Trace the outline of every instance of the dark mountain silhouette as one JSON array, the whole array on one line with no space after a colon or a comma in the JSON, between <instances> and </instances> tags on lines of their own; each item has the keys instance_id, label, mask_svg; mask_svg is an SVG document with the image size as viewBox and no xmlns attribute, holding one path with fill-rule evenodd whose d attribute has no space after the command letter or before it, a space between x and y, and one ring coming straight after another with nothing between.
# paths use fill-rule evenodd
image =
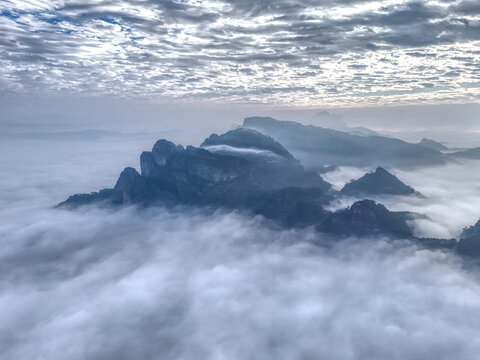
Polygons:
<instances>
[{"instance_id":1,"label":"dark mountain silhouette","mask_svg":"<svg viewBox=\"0 0 480 360\"><path fill-rule=\"evenodd\" d=\"M382 205L370 200L363 200L353 204L350 208L338 211L332 214L318 226L318 231L347 236L372 236L381 235L392 236L396 238L410 238L413 236L410 228L406 222L412 219L414 215L409 213L401 212L391 212Z\"/></svg>"},{"instance_id":2,"label":"dark mountain silhouette","mask_svg":"<svg viewBox=\"0 0 480 360\"><path fill-rule=\"evenodd\" d=\"M159 202L177 204L213 205L240 208L250 203L250 199L277 190L290 187L307 189L314 188L326 195L333 191L331 185L324 181L317 173L306 171L300 163L279 144L272 139L255 131L238 129L219 136L210 137L205 143L210 143L211 139L223 139L230 144L258 149L269 148L268 152L275 151L274 157L254 153L244 152L245 148L231 146L227 154L220 151L209 151L203 148L187 147L176 145L166 140L159 140L150 152L144 152L141 156L141 175L134 168L126 168L121 174L114 188L101 191L97 193L76 195L69 198L64 204L82 204L99 201L107 201L114 204L124 204L135 203L147 205Z\"/></svg>"},{"instance_id":3,"label":"dark mountain silhouette","mask_svg":"<svg viewBox=\"0 0 480 360\"><path fill-rule=\"evenodd\" d=\"M410 195L418 193L411 187L406 185L393 175L381 167L378 167L375 172L368 173L359 179L353 181L345 185L341 192L342 194L355 196L370 195Z\"/></svg>"},{"instance_id":4,"label":"dark mountain silhouette","mask_svg":"<svg viewBox=\"0 0 480 360\"><path fill-rule=\"evenodd\" d=\"M460 240L455 244L455 250L462 255L473 256L480 256L480 219L475 225L465 228L460 237Z\"/></svg>"},{"instance_id":5,"label":"dark mountain silhouette","mask_svg":"<svg viewBox=\"0 0 480 360\"><path fill-rule=\"evenodd\" d=\"M268 117L250 117L245 119L243 125L246 127L255 129L274 138L285 146L287 150L309 168L318 168L327 165L402 167L437 164L444 162L443 154L438 151L426 148L417 144L413 144L397 139L379 136L363 136L353 135L348 133L299 123L291 121L281 121Z\"/></svg>"},{"instance_id":6,"label":"dark mountain silhouette","mask_svg":"<svg viewBox=\"0 0 480 360\"><path fill-rule=\"evenodd\" d=\"M476 236L480 236L480 220L478 220L476 224L472 226L465 228L462 233L460 237L461 239L468 238Z\"/></svg>"}]
</instances>

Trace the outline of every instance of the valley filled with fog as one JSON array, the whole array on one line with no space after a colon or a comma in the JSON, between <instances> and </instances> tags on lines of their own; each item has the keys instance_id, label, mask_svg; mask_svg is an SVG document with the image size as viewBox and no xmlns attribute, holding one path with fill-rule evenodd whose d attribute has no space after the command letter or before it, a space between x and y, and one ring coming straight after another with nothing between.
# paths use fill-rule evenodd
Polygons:
<instances>
[{"instance_id":1,"label":"valley filled with fog","mask_svg":"<svg viewBox=\"0 0 480 360\"><path fill-rule=\"evenodd\" d=\"M426 215L428 218L415 220L412 224L418 236L425 237L453 238L458 236L464 228L476 222L479 218L480 190L480 160L463 160L455 162L434 166L411 169L392 169L393 173L401 180L408 184L421 193L425 197L379 196L372 197L392 210L399 211L411 211ZM324 178L339 190L352 179L357 179L367 172L374 170L371 168L340 167L336 170L323 175ZM333 209L343 208L353 203L356 198L346 197L331 204Z\"/></svg>"},{"instance_id":2,"label":"valley filled with fog","mask_svg":"<svg viewBox=\"0 0 480 360\"><path fill-rule=\"evenodd\" d=\"M326 241L313 228L285 229L273 226L261 216L253 216L237 211L213 210L184 206L167 209L160 207L141 208L134 205L112 208L89 205L73 210L53 207L70 195L113 186L121 170L128 165L139 169L138 154L151 147L158 137L144 134L128 137L88 140L3 139L0 143L0 194L0 274L2 321L0 325L0 345L3 359L138 359L142 358L213 359L361 359L474 359L480 350L480 319L473 315L480 311L480 281L478 269L450 251L424 248L408 240L350 238L340 241ZM480 161L465 160L413 169L390 169L398 178L412 186L426 198L387 197L380 199L389 209L422 213L429 217L413 221L414 231L424 237L457 237L464 226L472 225L480 216L477 206L479 199ZM337 188L372 169L341 167L322 176ZM340 209L354 201L346 197L330 205Z\"/></svg>"}]
</instances>

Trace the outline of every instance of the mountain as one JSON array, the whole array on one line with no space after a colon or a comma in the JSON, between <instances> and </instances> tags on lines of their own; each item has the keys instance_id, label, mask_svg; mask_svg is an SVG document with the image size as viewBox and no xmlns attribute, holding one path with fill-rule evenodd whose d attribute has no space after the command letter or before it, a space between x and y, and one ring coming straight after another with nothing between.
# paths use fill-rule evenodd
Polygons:
<instances>
[{"instance_id":1,"label":"mountain","mask_svg":"<svg viewBox=\"0 0 480 360\"><path fill-rule=\"evenodd\" d=\"M427 148L438 151L444 151L449 150L448 147L447 147L441 143L428 138L424 138L417 144L426 148Z\"/></svg>"},{"instance_id":2,"label":"mountain","mask_svg":"<svg viewBox=\"0 0 480 360\"><path fill-rule=\"evenodd\" d=\"M398 178L381 167L378 167L375 172L368 173L359 179L353 181L345 185L341 192L342 194L354 196L369 195L410 195L418 193L413 188L401 182Z\"/></svg>"},{"instance_id":3,"label":"mountain","mask_svg":"<svg viewBox=\"0 0 480 360\"><path fill-rule=\"evenodd\" d=\"M317 228L321 232L345 236L375 236L379 235L392 236L395 238L412 238L413 235L407 221L412 219L414 215L409 213L401 212L391 212L382 205L370 200L363 200L353 204L350 208L337 211L325 219Z\"/></svg>"},{"instance_id":4,"label":"mountain","mask_svg":"<svg viewBox=\"0 0 480 360\"><path fill-rule=\"evenodd\" d=\"M381 205L368 200L356 203L349 208L332 213L325 208L337 193L315 172L309 172L280 144L270 137L252 129L239 128L220 135L213 134L202 143L201 148L177 145L165 139L157 141L151 151L143 152L140 157L141 173L130 167L123 169L113 189L104 189L94 193L73 195L58 206L71 207L93 203L111 205L134 204L146 206L154 205L171 206L180 204L240 210L263 216L282 226L290 228L295 227L316 226L317 230L341 236L352 236L390 235L398 237L411 236L405 213L392 213Z\"/></svg>"},{"instance_id":5,"label":"mountain","mask_svg":"<svg viewBox=\"0 0 480 360\"><path fill-rule=\"evenodd\" d=\"M283 227L291 228L311 226L319 232L332 235L336 239L344 237L370 237L385 236L396 239L410 239L425 247L451 249L461 255L480 256L480 221L472 227L466 228L459 242L445 239L419 239L414 236L408 222L420 215L406 212L393 212L372 200L360 200L350 207L333 212L328 210L329 202L339 194L315 172L307 171L289 151L274 139L253 129L239 128L220 135L213 134L204 141L200 148L190 146L184 147L163 139L156 142L151 151L144 151L140 157L141 173L130 167L125 168L121 173L114 187L89 194L72 195L57 207L76 207L89 204L99 204L113 206L135 204L142 206L175 206L180 204L213 208L224 208L260 215ZM390 194L410 194L416 192L379 166L375 171L345 186L341 193ZM302 125L293 123L295 128Z\"/></svg>"},{"instance_id":6,"label":"mountain","mask_svg":"<svg viewBox=\"0 0 480 360\"><path fill-rule=\"evenodd\" d=\"M325 196L325 194L317 188L285 188L278 190L265 193L251 200L249 207L252 213L263 215L265 218L273 220L283 226L288 228L297 227L303 227L317 224L326 219L332 213L323 208L331 200L331 196Z\"/></svg>"},{"instance_id":7,"label":"mountain","mask_svg":"<svg viewBox=\"0 0 480 360\"><path fill-rule=\"evenodd\" d=\"M480 256L480 219L476 224L470 227L464 229L460 237L460 240L455 244L455 249L458 253L462 255L473 256Z\"/></svg>"},{"instance_id":8,"label":"mountain","mask_svg":"<svg viewBox=\"0 0 480 360\"><path fill-rule=\"evenodd\" d=\"M310 168L320 168L326 165L347 166L374 166L401 167L440 164L444 162L444 158L441 152L397 139L379 136L359 136L340 131L323 128L291 121L281 121L268 117L250 117L243 120L244 127L255 129L274 138L306 166Z\"/></svg>"},{"instance_id":9,"label":"mountain","mask_svg":"<svg viewBox=\"0 0 480 360\"><path fill-rule=\"evenodd\" d=\"M465 228L462 233L460 237L461 239L474 237L476 236L480 236L480 220L478 220L476 224L472 226Z\"/></svg>"},{"instance_id":10,"label":"mountain","mask_svg":"<svg viewBox=\"0 0 480 360\"><path fill-rule=\"evenodd\" d=\"M201 145L202 148L206 148L215 151L215 147L221 145L229 146L231 148L225 148L225 151L235 152L241 149L262 150L269 151L276 155L290 159L294 157L280 144L272 138L252 129L244 128L239 128L221 135L213 134L205 140ZM221 150L221 147L216 149Z\"/></svg>"},{"instance_id":11,"label":"mountain","mask_svg":"<svg viewBox=\"0 0 480 360\"><path fill-rule=\"evenodd\" d=\"M480 147L476 147L478 148L474 148L466 150L458 151L453 153L447 154L447 157L454 160L459 159L472 159L476 160L480 159Z\"/></svg>"},{"instance_id":12,"label":"mountain","mask_svg":"<svg viewBox=\"0 0 480 360\"><path fill-rule=\"evenodd\" d=\"M220 206L234 208L244 208L250 206L251 200L277 190L288 188L315 189L324 196L333 192L331 185L326 182L315 172L306 171L296 159L278 143L269 137L253 130L243 129L236 129L220 136L214 135L205 140L203 149L190 146L184 147L163 139L156 142L151 151L141 153L141 175L134 168L125 168L113 189L105 189L97 193L73 195L61 205L77 205L101 201L113 204L134 204L150 205L155 203L170 204L184 204ZM209 146L218 147L214 150L208 151Z\"/></svg>"}]
</instances>

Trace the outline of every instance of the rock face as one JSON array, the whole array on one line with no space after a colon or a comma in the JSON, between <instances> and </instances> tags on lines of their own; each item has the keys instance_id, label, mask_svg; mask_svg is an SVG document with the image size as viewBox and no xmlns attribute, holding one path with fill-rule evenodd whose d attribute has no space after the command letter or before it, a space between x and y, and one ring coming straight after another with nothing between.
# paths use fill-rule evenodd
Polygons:
<instances>
[{"instance_id":1,"label":"rock face","mask_svg":"<svg viewBox=\"0 0 480 360\"><path fill-rule=\"evenodd\" d=\"M391 236L397 238L411 238L413 235L407 221L412 219L412 214L400 212L391 212L382 205L370 200L363 200L353 204L350 208L338 211L332 214L328 217L318 226L318 231L346 236L373 236L382 235Z\"/></svg>"},{"instance_id":2,"label":"rock face","mask_svg":"<svg viewBox=\"0 0 480 360\"><path fill-rule=\"evenodd\" d=\"M442 151L449 150L446 146L439 142L426 138L424 138L417 144L426 148L427 148L438 151Z\"/></svg>"},{"instance_id":3,"label":"rock face","mask_svg":"<svg viewBox=\"0 0 480 360\"><path fill-rule=\"evenodd\" d=\"M462 255L475 256L480 256L480 219L475 225L465 228L460 237L460 240L456 243L455 250Z\"/></svg>"},{"instance_id":4,"label":"rock face","mask_svg":"<svg viewBox=\"0 0 480 360\"><path fill-rule=\"evenodd\" d=\"M462 233L460 237L461 239L474 237L475 236L480 236L480 220L478 220L476 224L472 226L465 228Z\"/></svg>"},{"instance_id":5,"label":"rock face","mask_svg":"<svg viewBox=\"0 0 480 360\"><path fill-rule=\"evenodd\" d=\"M438 164L444 162L444 157L442 153L416 144L411 144L401 140L379 136L360 136L338 131L290 121L281 121L268 117L252 117L244 119L244 126L255 129L274 138L281 143L298 159L306 166L312 168L318 168L326 165L347 166L386 166L399 167Z\"/></svg>"},{"instance_id":6,"label":"rock face","mask_svg":"<svg viewBox=\"0 0 480 360\"><path fill-rule=\"evenodd\" d=\"M375 172L365 174L364 176L345 185L341 192L342 194L354 196L369 195L406 195L419 194L411 187L406 185L393 175L381 167L378 167Z\"/></svg>"},{"instance_id":7,"label":"rock face","mask_svg":"<svg viewBox=\"0 0 480 360\"><path fill-rule=\"evenodd\" d=\"M118 204L126 204L135 203L147 205L155 203L209 205L242 208L251 204L251 199L285 188L318 189L324 196L333 191L330 185L314 172L307 172L296 159L276 141L255 131L240 128L220 136L212 136L204 142L205 148L184 147L165 140L158 140L150 152L143 152L140 159L141 167L141 174L132 168L125 169L120 176L114 188L103 190L97 193L71 196L63 205L74 205L102 201ZM208 146L220 146L229 146L228 151L216 149L211 151L207 150ZM258 154L256 150L267 151L275 156L266 156L262 153ZM254 148L254 153L248 152Z\"/></svg>"},{"instance_id":8,"label":"rock face","mask_svg":"<svg viewBox=\"0 0 480 360\"><path fill-rule=\"evenodd\" d=\"M323 208L332 197L326 196L319 188L285 188L279 190L266 193L252 200L250 205L251 211L255 214L260 214L281 224L286 227L303 227L318 224L327 218L331 213Z\"/></svg>"}]
</instances>

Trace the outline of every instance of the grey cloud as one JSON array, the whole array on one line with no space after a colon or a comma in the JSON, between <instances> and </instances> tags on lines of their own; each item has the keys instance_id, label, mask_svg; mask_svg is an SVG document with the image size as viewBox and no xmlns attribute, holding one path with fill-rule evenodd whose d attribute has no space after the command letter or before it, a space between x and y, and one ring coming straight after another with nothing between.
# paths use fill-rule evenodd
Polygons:
<instances>
[{"instance_id":1,"label":"grey cloud","mask_svg":"<svg viewBox=\"0 0 480 360\"><path fill-rule=\"evenodd\" d=\"M0 18L0 60L5 67L0 76L21 85L25 93L43 90L55 93L66 90L83 93L102 92L113 95L137 94L142 97L164 96L174 98L222 98L227 100L237 96L235 80L239 66L247 66L241 72L242 79L252 87L262 87L263 80L276 81L275 88L298 88L298 81L319 83L317 74L307 70L337 62L345 63L341 78L329 81L353 82L354 90L369 85L385 88L392 83L401 84L402 72L383 72L379 69L420 53L426 58L444 56L451 71L463 72L468 77L474 76L462 69L468 65L453 63L449 59L468 52L463 46L479 40L479 21L466 19L475 9L474 4L465 1L445 8L426 1L379 7L375 10L363 10L340 16L334 12L354 6L363 6L361 1L324 2L310 1L222 1L217 8L207 1L200 6L189 2L165 1L132 1L119 2L106 1L101 4L71 1L45 10L29 11L11 5ZM371 75L383 73L375 84L369 84L354 73L366 64L357 64L353 59L370 60L372 54L394 54L396 59L385 57L369 68ZM449 82L452 95L463 99L470 94L453 90L461 88L454 77L441 75L448 72L439 70L437 87ZM277 102L282 93L259 96L243 100ZM343 98L356 103L361 96L368 99L370 95L358 91L356 96ZM332 97L330 84L317 90L326 97ZM198 79L187 87L179 87L177 81ZM279 65L292 69L291 73L276 71ZM421 82L425 74L418 70L415 74ZM290 101L295 104L301 95L297 93ZM331 101L342 101L341 92ZM391 94L409 93L403 88ZM313 96L305 101L316 101Z\"/></svg>"}]
</instances>

